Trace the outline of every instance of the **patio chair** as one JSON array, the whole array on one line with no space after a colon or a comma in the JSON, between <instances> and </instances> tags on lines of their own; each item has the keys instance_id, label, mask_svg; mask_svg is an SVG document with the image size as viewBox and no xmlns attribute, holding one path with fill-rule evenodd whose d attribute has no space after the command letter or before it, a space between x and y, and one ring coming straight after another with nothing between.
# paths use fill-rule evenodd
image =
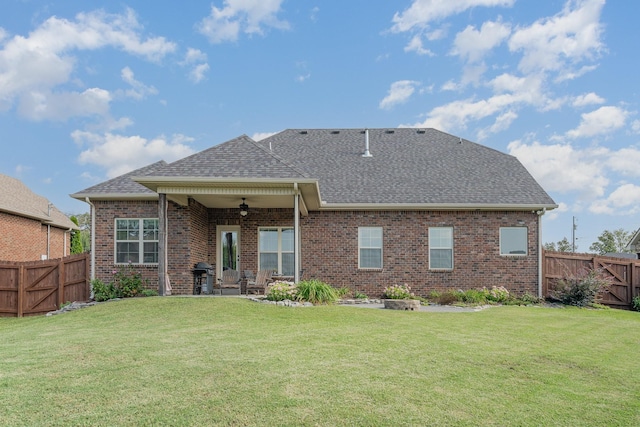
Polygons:
<instances>
[{"instance_id":1,"label":"patio chair","mask_svg":"<svg viewBox=\"0 0 640 427\"><path fill-rule=\"evenodd\" d=\"M224 289L238 289L238 295L242 294L241 293L241 281L240 272L232 269L228 269L223 271L222 278L219 278L218 280L220 288L220 293L222 296Z\"/></svg>"},{"instance_id":2,"label":"patio chair","mask_svg":"<svg viewBox=\"0 0 640 427\"><path fill-rule=\"evenodd\" d=\"M271 282L272 274L272 270L259 270L254 280L248 280L246 287L246 294L248 295L250 290L255 292L259 294L261 291L264 295L267 285Z\"/></svg>"}]
</instances>

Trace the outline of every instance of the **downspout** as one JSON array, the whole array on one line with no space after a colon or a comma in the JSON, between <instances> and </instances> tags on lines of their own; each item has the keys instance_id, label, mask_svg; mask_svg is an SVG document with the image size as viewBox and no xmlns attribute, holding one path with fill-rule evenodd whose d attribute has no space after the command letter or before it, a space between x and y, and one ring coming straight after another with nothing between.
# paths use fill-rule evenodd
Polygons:
<instances>
[{"instance_id":1,"label":"downspout","mask_svg":"<svg viewBox=\"0 0 640 427\"><path fill-rule=\"evenodd\" d=\"M546 211L546 207L541 210L536 212L538 216L538 299L543 297L542 293L543 281L543 260L542 255L543 251L542 238L542 217Z\"/></svg>"},{"instance_id":2,"label":"downspout","mask_svg":"<svg viewBox=\"0 0 640 427\"><path fill-rule=\"evenodd\" d=\"M48 261L50 258L50 241L51 227L49 223L47 226L47 251L46 255ZM48 210L47 214L50 219L51 215L51 203L49 203L48 206Z\"/></svg>"},{"instance_id":3,"label":"downspout","mask_svg":"<svg viewBox=\"0 0 640 427\"><path fill-rule=\"evenodd\" d=\"M300 277L300 246L299 215L299 195L298 184L294 182L294 283L298 284Z\"/></svg>"},{"instance_id":4,"label":"downspout","mask_svg":"<svg viewBox=\"0 0 640 427\"><path fill-rule=\"evenodd\" d=\"M69 240L71 240L70 237L70 235L73 230L74 229L70 228L64 232L63 233L63 256L66 257L67 255L67 245L66 247L67 241L67 233L69 233ZM69 252L70 254L70 249Z\"/></svg>"},{"instance_id":5,"label":"downspout","mask_svg":"<svg viewBox=\"0 0 640 427\"><path fill-rule=\"evenodd\" d=\"M95 278L95 207L88 197L86 197L85 200L91 207L91 232L90 230L91 236L90 251L91 257L91 268L90 277L92 282Z\"/></svg>"}]
</instances>

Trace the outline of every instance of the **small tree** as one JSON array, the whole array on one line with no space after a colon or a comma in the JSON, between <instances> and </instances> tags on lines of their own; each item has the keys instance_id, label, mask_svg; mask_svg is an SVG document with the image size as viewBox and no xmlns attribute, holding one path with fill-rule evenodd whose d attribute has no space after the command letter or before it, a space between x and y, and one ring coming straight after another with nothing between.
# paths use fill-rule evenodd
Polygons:
<instances>
[{"instance_id":1,"label":"small tree","mask_svg":"<svg viewBox=\"0 0 640 427\"><path fill-rule=\"evenodd\" d=\"M71 233L71 254L78 254L83 253L83 248L81 238L81 230L72 230ZM78 220L75 216L71 216L70 219L77 227L78 225Z\"/></svg>"},{"instance_id":2,"label":"small tree","mask_svg":"<svg viewBox=\"0 0 640 427\"><path fill-rule=\"evenodd\" d=\"M631 237L631 233L622 229L618 229L613 231L605 230L602 233L598 238L598 241L593 243L590 247L590 250L599 254L614 253L618 253L631 252L625 247Z\"/></svg>"},{"instance_id":3,"label":"small tree","mask_svg":"<svg viewBox=\"0 0 640 427\"><path fill-rule=\"evenodd\" d=\"M568 240L565 236L563 239L557 242L557 244L553 242L545 243L544 245L544 249L547 250L551 251L568 252L572 252L573 250L573 246Z\"/></svg>"}]
</instances>

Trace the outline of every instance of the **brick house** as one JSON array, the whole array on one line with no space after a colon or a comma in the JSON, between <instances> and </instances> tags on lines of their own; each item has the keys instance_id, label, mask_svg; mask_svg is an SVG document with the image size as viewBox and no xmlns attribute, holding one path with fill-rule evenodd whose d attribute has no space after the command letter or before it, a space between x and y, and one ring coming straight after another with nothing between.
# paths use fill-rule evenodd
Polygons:
<instances>
[{"instance_id":1,"label":"brick house","mask_svg":"<svg viewBox=\"0 0 640 427\"><path fill-rule=\"evenodd\" d=\"M18 262L57 258L61 258L70 254L70 231L79 229L69 218L57 209L45 198L34 193L19 180L0 173L0 260Z\"/></svg>"},{"instance_id":2,"label":"brick house","mask_svg":"<svg viewBox=\"0 0 640 427\"><path fill-rule=\"evenodd\" d=\"M337 287L345 287L378 298L386 285L408 283L419 296L433 290L466 289L503 285L516 294L540 294L541 215L557 206L515 157L436 130L408 129L342 129L286 130L257 142L244 135L172 163L159 162L70 195L91 204L95 242L93 253L94 277L107 281L115 265L132 261L164 294L169 283L173 294L192 293L194 263L205 262L213 266L218 277L224 269L251 270L272 269L293 279L317 278Z\"/></svg>"}]
</instances>

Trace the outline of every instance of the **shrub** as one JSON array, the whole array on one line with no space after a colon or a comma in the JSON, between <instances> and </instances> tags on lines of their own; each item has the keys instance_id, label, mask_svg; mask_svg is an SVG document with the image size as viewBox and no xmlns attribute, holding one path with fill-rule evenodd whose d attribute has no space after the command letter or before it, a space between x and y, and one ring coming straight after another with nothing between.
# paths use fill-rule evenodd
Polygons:
<instances>
[{"instance_id":1,"label":"shrub","mask_svg":"<svg viewBox=\"0 0 640 427\"><path fill-rule=\"evenodd\" d=\"M471 289L463 292L459 292L459 297L462 302L470 304L483 304L487 302L489 293L486 289L478 290Z\"/></svg>"},{"instance_id":2,"label":"shrub","mask_svg":"<svg viewBox=\"0 0 640 427\"><path fill-rule=\"evenodd\" d=\"M339 299L339 294L337 290L329 285L319 280L313 279L309 280L305 280L298 283L297 288L297 294L296 298L301 301L306 301L315 304L329 304L333 303Z\"/></svg>"},{"instance_id":3,"label":"shrub","mask_svg":"<svg viewBox=\"0 0 640 427\"><path fill-rule=\"evenodd\" d=\"M383 298L390 299L410 299L415 295L411 291L409 286L406 284L402 285L392 285L385 288L383 292Z\"/></svg>"},{"instance_id":4,"label":"shrub","mask_svg":"<svg viewBox=\"0 0 640 427\"><path fill-rule=\"evenodd\" d=\"M486 295L488 300L493 302L502 303L507 301L510 297L509 291L505 287L501 286L497 287L496 286L492 286L491 290L488 290Z\"/></svg>"},{"instance_id":5,"label":"shrub","mask_svg":"<svg viewBox=\"0 0 640 427\"><path fill-rule=\"evenodd\" d=\"M357 299L368 299L368 296L364 293L357 291L356 291L354 295L354 298Z\"/></svg>"},{"instance_id":6,"label":"shrub","mask_svg":"<svg viewBox=\"0 0 640 427\"><path fill-rule=\"evenodd\" d=\"M632 308L637 311L640 311L640 296L637 296L633 298L632 303Z\"/></svg>"},{"instance_id":7,"label":"shrub","mask_svg":"<svg viewBox=\"0 0 640 427\"><path fill-rule=\"evenodd\" d=\"M114 285L118 297L132 297L141 293L143 289L143 282L141 274L133 269L132 265L130 262L127 266L121 267L113 271L114 279Z\"/></svg>"},{"instance_id":8,"label":"shrub","mask_svg":"<svg viewBox=\"0 0 640 427\"><path fill-rule=\"evenodd\" d=\"M91 283L92 288L95 301L105 301L110 299L117 298L117 293L115 288L112 283L106 284L99 279L94 279Z\"/></svg>"},{"instance_id":9,"label":"shrub","mask_svg":"<svg viewBox=\"0 0 640 427\"><path fill-rule=\"evenodd\" d=\"M268 286L266 294L266 299L272 301L296 300L297 288L293 282L281 281L277 281Z\"/></svg>"},{"instance_id":10,"label":"shrub","mask_svg":"<svg viewBox=\"0 0 640 427\"><path fill-rule=\"evenodd\" d=\"M584 269L575 274L569 274L565 277L559 280L552 288L550 295L551 298L567 305L572 305L582 307L598 302L598 294L606 289L610 285L610 281L606 276L602 274L602 269Z\"/></svg>"}]
</instances>

